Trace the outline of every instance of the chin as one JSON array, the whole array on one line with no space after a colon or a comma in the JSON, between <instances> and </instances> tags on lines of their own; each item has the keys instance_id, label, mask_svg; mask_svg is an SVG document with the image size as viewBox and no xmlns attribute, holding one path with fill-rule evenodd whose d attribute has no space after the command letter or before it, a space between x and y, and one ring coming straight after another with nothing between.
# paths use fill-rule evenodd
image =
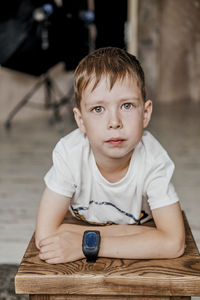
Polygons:
<instances>
[{"instance_id":1,"label":"chin","mask_svg":"<svg viewBox=\"0 0 200 300\"><path fill-rule=\"evenodd\" d=\"M125 158L127 156L132 156L132 154L134 151L134 149L130 149L132 150L126 152L122 151L119 150L121 149L113 149L113 151L109 151L111 152L107 153L107 157L114 159L118 159ZM119 151L116 151L117 150Z\"/></svg>"}]
</instances>

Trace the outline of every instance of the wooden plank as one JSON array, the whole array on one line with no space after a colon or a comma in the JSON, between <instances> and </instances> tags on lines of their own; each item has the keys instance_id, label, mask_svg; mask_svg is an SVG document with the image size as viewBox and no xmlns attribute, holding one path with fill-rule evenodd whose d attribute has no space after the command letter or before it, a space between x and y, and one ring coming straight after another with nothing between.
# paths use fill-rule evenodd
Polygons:
<instances>
[{"instance_id":1,"label":"wooden plank","mask_svg":"<svg viewBox=\"0 0 200 300\"><path fill-rule=\"evenodd\" d=\"M16 293L23 294L65 294L70 296L77 295L105 295L142 296L146 295L153 296L196 296L200 295L200 257L185 216L184 216L186 231L186 242L187 246L185 254L181 257L176 259L148 260L129 260L117 259L99 258L95 264L88 264L85 259L71 263L65 264L50 265L40 260L38 256L38 251L35 246L34 239L34 235L25 254L15 279ZM151 221L148 226L154 226Z\"/></svg>"},{"instance_id":2,"label":"wooden plank","mask_svg":"<svg viewBox=\"0 0 200 300\"><path fill-rule=\"evenodd\" d=\"M193 256L197 256L198 258L200 254L197 246L192 233L187 219L185 214L183 211L183 216L185 228L186 236L186 247L187 245L184 255Z\"/></svg>"},{"instance_id":3,"label":"wooden plank","mask_svg":"<svg viewBox=\"0 0 200 300\"><path fill-rule=\"evenodd\" d=\"M29 298L29 300L50 300L50 295L30 295Z\"/></svg>"},{"instance_id":4,"label":"wooden plank","mask_svg":"<svg viewBox=\"0 0 200 300\"><path fill-rule=\"evenodd\" d=\"M91 295L78 295L80 296L74 295L30 295L30 300L189 300L192 298L190 297L163 297L145 296L146 297L138 296L122 296L117 295L113 296L101 295L89 296Z\"/></svg>"},{"instance_id":5,"label":"wooden plank","mask_svg":"<svg viewBox=\"0 0 200 300\"><path fill-rule=\"evenodd\" d=\"M200 295L200 279L199 275L200 269L200 260L193 262L191 268L195 264L198 269L191 271L194 275L187 276L187 271L189 274L189 269L185 269L186 271L182 268L183 262L179 265L175 262L173 267L163 267L159 265L153 264L147 261L141 265L137 262L131 261L130 265L126 262L119 261L120 267L118 271L108 272L108 274L97 272L97 269L103 265L105 271L109 269L109 263L112 269L112 262L104 261L100 260L96 265L96 270L92 272L93 266L91 270L84 275L81 271L87 271L83 266L81 262L74 263L67 267L67 272L65 273L64 266L59 270L52 270L52 276L47 271L45 275L36 275L32 274L25 276L18 276L16 283L16 292L24 294L40 293L59 294L80 294L93 295L97 294L110 295L142 295L146 294L151 295L158 295L191 296L196 296ZM75 269L79 271L76 277ZM69 275L69 269L70 269L73 274ZM185 261L187 267L189 262ZM62 270L63 275L57 275L61 273Z\"/></svg>"}]
</instances>

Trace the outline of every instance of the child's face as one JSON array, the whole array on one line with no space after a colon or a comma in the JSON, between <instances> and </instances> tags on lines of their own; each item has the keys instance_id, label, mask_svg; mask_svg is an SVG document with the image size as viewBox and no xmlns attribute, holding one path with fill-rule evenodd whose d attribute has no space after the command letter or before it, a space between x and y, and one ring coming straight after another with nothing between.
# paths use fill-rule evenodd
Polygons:
<instances>
[{"instance_id":1,"label":"child's face","mask_svg":"<svg viewBox=\"0 0 200 300\"><path fill-rule=\"evenodd\" d=\"M93 82L91 82L83 93L81 103L81 109L75 108L74 112L77 123L81 131L87 135L95 157L100 160L106 158L117 159L126 157L130 157L141 138L143 133L143 129L148 125L151 116L152 108L152 103L149 99L145 104L141 96L141 92L135 81L130 79L127 77L122 81L117 81L111 90L109 89L109 85L105 76L92 92Z\"/></svg>"}]
</instances>

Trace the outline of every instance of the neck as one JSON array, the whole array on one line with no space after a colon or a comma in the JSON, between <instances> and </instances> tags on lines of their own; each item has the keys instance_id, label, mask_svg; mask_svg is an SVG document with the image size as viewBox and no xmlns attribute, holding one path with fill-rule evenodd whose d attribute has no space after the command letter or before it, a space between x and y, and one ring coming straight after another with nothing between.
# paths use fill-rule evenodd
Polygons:
<instances>
[{"instance_id":1,"label":"neck","mask_svg":"<svg viewBox=\"0 0 200 300\"><path fill-rule=\"evenodd\" d=\"M131 158L133 151L126 156L126 157L115 159L110 158L106 159L104 158L103 160L95 158L98 168L104 178L109 181L113 183L118 181L122 179L126 174L128 170Z\"/></svg>"}]
</instances>

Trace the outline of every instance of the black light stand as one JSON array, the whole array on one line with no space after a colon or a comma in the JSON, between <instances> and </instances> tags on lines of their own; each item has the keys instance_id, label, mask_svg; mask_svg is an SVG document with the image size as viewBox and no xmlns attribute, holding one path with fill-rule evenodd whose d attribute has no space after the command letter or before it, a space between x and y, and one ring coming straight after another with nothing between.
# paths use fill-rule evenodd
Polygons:
<instances>
[{"instance_id":1,"label":"black light stand","mask_svg":"<svg viewBox=\"0 0 200 300\"><path fill-rule=\"evenodd\" d=\"M10 112L5 122L5 127L9 130L13 119L20 109L27 105L32 107L52 110L54 121L61 120L60 107L70 101L73 96L73 88L72 83L69 91L67 95L63 95L56 84L50 77L49 69L62 61L65 65L65 69L69 71L73 71L79 62L89 51L88 30L89 25L94 21L94 14L88 11L88 0L76 1L70 0L64 1L46 0L18 0L11 15L10 5L14 2L9 0L11 4L7 6L6 18L0 20L0 43L4 46L0 48L0 64L4 67L39 77L38 81ZM44 86L45 92L45 99L44 104L34 103L31 99L38 89Z\"/></svg>"},{"instance_id":2,"label":"black light stand","mask_svg":"<svg viewBox=\"0 0 200 300\"><path fill-rule=\"evenodd\" d=\"M63 104L64 105L70 101L73 98L74 90L72 85L67 95L63 95L57 85L51 79L48 74L43 74L41 78L35 85L20 101L13 109L9 114L6 120L4 126L5 124L6 129L10 129L11 125L11 122L14 117L21 108L27 104L32 107L38 108L49 109L53 110L53 117L55 121L60 121L61 119L60 108ZM45 93L45 100L44 105L40 105L39 103L32 103L28 101L30 101L32 97L42 85L44 85ZM58 95L60 100L56 100L56 95Z\"/></svg>"},{"instance_id":3,"label":"black light stand","mask_svg":"<svg viewBox=\"0 0 200 300\"><path fill-rule=\"evenodd\" d=\"M55 122L61 120L60 107L70 101L73 95L73 87L70 88L68 95L64 95L60 90L56 84L50 77L48 73L48 64L46 66L45 63L48 63L48 59L52 59L52 65L54 60L53 56L58 56L58 53L52 53L48 51L51 49L49 33L49 29L52 25L50 20L53 15L54 11L54 7L51 3L47 3L33 10L32 17L32 22L37 29L36 32L36 41L38 39L41 52L42 56L42 64L46 70L40 76L39 80L23 98L19 102L12 110L9 114L5 122L5 126L8 130L11 126L12 120L21 108L28 104L32 107L46 109L51 109L53 112L53 118ZM30 102L32 97L42 85L44 85L45 95L45 100L43 105L36 103ZM33 69L32 72L36 71L41 65L36 60L32 66ZM27 62L28 66L32 60L30 56ZM18 61L17 57L14 61L14 66ZM22 66L26 68L26 62ZM34 47L31 52L34 53ZM9 65L9 59L6 66ZM24 59L26 57L21 55ZM22 72L24 71L22 68ZM31 8L28 9L31 10ZM60 45L57 46L60 47Z\"/></svg>"}]
</instances>

